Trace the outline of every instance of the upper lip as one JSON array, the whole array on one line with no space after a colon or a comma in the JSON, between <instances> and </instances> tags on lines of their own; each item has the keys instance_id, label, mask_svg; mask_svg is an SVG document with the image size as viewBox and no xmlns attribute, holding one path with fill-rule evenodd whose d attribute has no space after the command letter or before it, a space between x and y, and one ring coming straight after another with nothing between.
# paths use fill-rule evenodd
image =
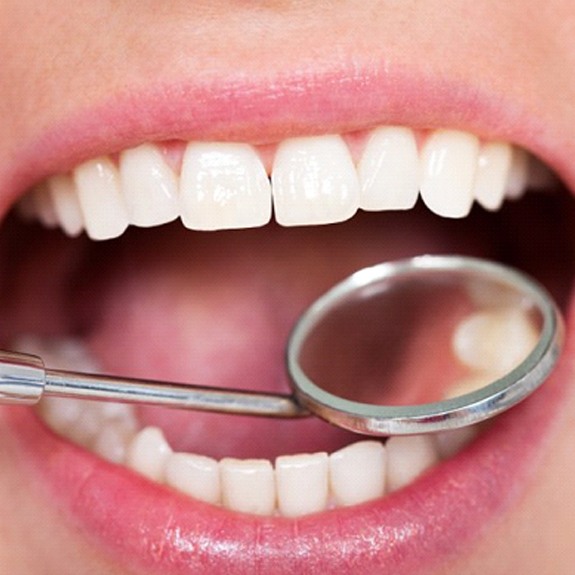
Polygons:
<instances>
[{"instance_id":1,"label":"upper lip","mask_svg":"<svg viewBox=\"0 0 575 575\"><path fill-rule=\"evenodd\" d=\"M484 93L475 86L455 83L414 74L407 70L398 74L372 68L347 70L342 68L313 74L248 80L240 76L205 83L166 80L142 91L117 94L77 110L65 119L48 126L33 137L17 146L9 162L0 163L0 213L4 213L25 190L47 176L68 171L82 161L104 154L114 153L147 141L192 140L239 141L257 144L275 143L290 136L350 132L380 125L405 125L423 129L454 128L470 131L485 139L508 141L526 148L547 163L571 188L575 188L575 167L570 160L575 153L575 142L560 125L552 125L527 104L508 100L504 94Z\"/></svg>"}]
</instances>

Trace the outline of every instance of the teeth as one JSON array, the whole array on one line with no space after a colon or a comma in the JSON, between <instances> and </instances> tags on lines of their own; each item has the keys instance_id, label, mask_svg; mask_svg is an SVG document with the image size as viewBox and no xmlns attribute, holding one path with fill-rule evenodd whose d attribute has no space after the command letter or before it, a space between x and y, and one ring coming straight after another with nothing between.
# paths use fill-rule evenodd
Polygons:
<instances>
[{"instance_id":1,"label":"teeth","mask_svg":"<svg viewBox=\"0 0 575 575\"><path fill-rule=\"evenodd\" d=\"M88 235L94 239L107 239L119 236L125 231L129 222L120 188L120 180L118 170L109 158L99 158L79 165L74 172L74 179L77 186L80 206Z\"/></svg>"},{"instance_id":2,"label":"teeth","mask_svg":"<svg viewBox=\"0 0 575 575\"><path fill-rule=\"evenodd\" d=\"M479 153L475 183L474 196L478 203L486 209L491 211L498 210L503 202L510 171L512 159L512 149L509 144L500 142L492 142L483 145Z\"/></svg>"},{"instance_id":3,"label":"teeth","mask_svg":"<svg viewBox=\"0 0 575 575\"><path fill-rule=\"evenodd\" d=\"M74 237L78 236L84 229L84 220L76 188L71 176L67 175L58 175L49 179L48 183L52 199L54 206L55 214L60 226L67 235Z\"/></svg>"},{"instance_id":4,"label":"teeth","mask_svg":"<svg viewBox=\"0 0 575 575\"><path fill-rule=\"evenodd\" d=\"M471 134L452 130L440 130L430 135L423 148L422 155L422 165L421 196L428 208L435 213L445 217L460 218L466 216L472 207L473 199L473 187L479 152L479 143L477 137Z\"/></svg>"},{"instance_id":5,"label":"teeth","mask_svg":"<svg viewBox=\"0 0 575 575\"><path fill-rule=\"evenodd\" d=\"M213 230L223 228L237 228L263 226L271 219L271 191L269 181L263 165L254 149L246 144L222 143L189 143L186 149L183 161L180 186L182 223L189 228L199 230Z\"/></svg>"},{"instance_id":6,"label":"teeth","mask_svg":"<svg viewBox=\"0 0 575 575\"><path fill-rule=\"evenodd\" d=\"M331 491L337 505L348 506L363 503L383 496L385 491L386 459L386 451L382 444L376 441L362 441L346 447L332 454L329 459L330 479Z\"/></svg>"},{"instance_id":7,"label":"teeth","mask_svg":"<svg viewBox=\"0 0 575 575\"><path fill-rule=\"evenodd\" d=\"M183 154L180 173L173 172L159 146L147 144L122 152L117 163L106 156L79 165L71 175L53 176L20 201L18 211L26 219L37 219L49 227L60 226L69 236L76 236L84 229L93 240L118 237L128 225L155 226L181 217L184 226L197 230L232 229L265 225L270 220L272 203L278 223L289 226L331 223L349 219L359 208L370 211L408 209L416 203L419 191L430 209L441 216L458 218L467 215L474 200L488 210L498 210L504 198L519 198L528 187L550 188L556 180L542 164L522 150L502 142L486 142L481 145L473 134L452 130L437 130L429 133L418 152L416 132L406 127L382 126L365 135L363 152L354 159L343 137L336 135L294 138L281 142L276 148L270 182L257 149L247 144L222 142L189 142Z\"/></svg>"},{"instance_id":8,"label":"teeth","mask_svg":"<svg viewBox=\"0 0 575 575\"><path fill-rule=\"evenodd\" d=\"M120 168L121 187L126 207L129 222L138 226L146 227L159 225L174 220L179 216L178 193L177 189L178 183L176 176L169 167L157 147L149 144L145 144L136 148L124 151L121 155L119 164Z\"/></svg>"},{"instance_id":9,"label":"teeth","mask_svg":"<svg viewBox=\"0 0 575 575\"><path fill-rule=\"evenodd\" d=\"M229 458L224 458L220 463L223 505L227 508L232 510L260 515L271 515L275 508L276 490L273 466L269 460L258 460L254 459L244 460Z\"/></svg>"},{"instance_id":10,"label":"teeth","mask_svg":"<svg viewBox=\"0 0 575 575\"><path fill-rule=\"evenodd\" d=\"M328 455L324 452L312 454L302 454L286 456L281 456L276 459L276 475L278 499L278 506L282 515L289 517L296 517L321 511L327 508L329 490L328 473Z\"/></svg>"},{"instance_id":11,"label":"teeth","mask_svg":"<svg viewBox=\"0 0 575 575\"><path fill-rule=\"evenodd\" d=\"M161 430L155 427L147 427L138 432L128 445L126 457L126 465L131 469L150 479L158 482L163 481L165 465L172 451Z\"/></svg>"},{"instance_id":12,"label":"teeth","mask_svg":"<svg viewBox=\"0 0 575 575\"><path fill-rule=\"evenodd\" d=\"M538 342L538 332L526 311L514 307L482 311L474 313L461 321L454 333L452 343L454 354L461 363L472 370L486 373L494 379L502 376L508 373L520 363L531 351Z\"/></svg>"},{"instance_id":13,"label":"teeth","mask_svg":"<svg viewBox=\"0 0 575 575\"><path fill-rule=\"evenodd\" d=\"M319 137L289 139L279 145L275 157L272 178L275 218L281 225L311 225L343 221L352 217L359 207L359 181L349 150L340 136L323 136Z\"/></svg>"},{"instance_id":14,"label":"teeth","mask_svg":"<svg viewBox=\"0 0 575 575\"><path fill-rule=\"evenodd\" d=\"M415 204L419 194L419 158L415 136L412 130L400 127L383 127L374 131L369 139L359 164L358 169L359 178L361 183L361 191L359 207L365 210L382 210L411 209Z\"/></svg>"},{"instance_id":15,"label":"teeth","mask_svg":"<svg viewBox=\"0 0 575 575\"><path fill-rule=\"evenodd\" d=\"M395 491L407 485L412 482L419 476L435 464L438 460L438 453L431 437L421 435L419 436L407 436L393 437L388 440L386 447L388 459L387 474L387 488L389 492Z\"/></svg>"},{"instance_id":16,"label":"teeth","mask_svg":"<svg viewBox=\"0 0 575 575\"><path fill-rule=\"evenodd\" d=\"M181 492L206 503L219 504L221 500L221 487L219 465L216 460L205 456L185 453L174 453L168 458L165 473L166 483Z\"/></svg>"}]
</instances>

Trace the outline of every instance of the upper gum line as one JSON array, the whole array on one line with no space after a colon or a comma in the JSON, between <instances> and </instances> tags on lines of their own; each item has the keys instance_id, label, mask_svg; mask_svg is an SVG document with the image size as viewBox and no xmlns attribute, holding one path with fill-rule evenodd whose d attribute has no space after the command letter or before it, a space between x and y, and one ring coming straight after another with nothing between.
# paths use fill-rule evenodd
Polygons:
<instances>
[{"instance_id":1,"label":"upper gum line","mask_svg":"<svg viewBox=\"0 0 575 575\"><path fill-rule=\"evenodd\" d=\"M119 236L130 224L149 227L181 217L185 227L201 230L262 226L270 220L273 208L277 221L284 225L306 225L336 222L351 218L357 209L378 210L411 208L419 195L433 212L445 217L465 217L475 200L488 210L498 209L505 197L517 197L522 194L533 171L527 153L507 143L482 141L471 133L454 130L417 131L405 127L380 126L370 130L346 134L290 138L279 143L260 146L229 142L175 141L146 144L108 156L103 156L81 163L71 173L48 178L21 202L22 212L51 226L59 226L72 236L85 229L92 239L106 239Z\"/></svg>"}]
</instances>

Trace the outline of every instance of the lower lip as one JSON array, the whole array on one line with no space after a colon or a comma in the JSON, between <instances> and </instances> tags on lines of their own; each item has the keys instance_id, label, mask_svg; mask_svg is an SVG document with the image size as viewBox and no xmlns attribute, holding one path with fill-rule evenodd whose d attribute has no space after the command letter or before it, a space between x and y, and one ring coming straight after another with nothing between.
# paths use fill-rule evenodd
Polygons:
<instances>
[{"instance_id":1,"label":"lower lip","mask_svg":"<svg viewBox=\"0 0 575 575\"><path fill-rule=\"evenodd\" d=\"M470 446L456 457L440 465L410 486L383 499L360 506L293 520L240 515L187 499L163 487L150 482L124 468L112 465L48 432L31 411L23 408L6 409L6 416L31 480L101 545L102 552L127 569L173 575L188 573L225 575L261 572L279 574L320 572L326 575L347 573L410 574L437 565L471 545L490 524L509 509L527 486L544 453L568 388L571 370L568 362L562 361L549 381L532 397L502 416ZM566 357L570 356L575 344L568 337Z\"/></svg>"}]
</instances>

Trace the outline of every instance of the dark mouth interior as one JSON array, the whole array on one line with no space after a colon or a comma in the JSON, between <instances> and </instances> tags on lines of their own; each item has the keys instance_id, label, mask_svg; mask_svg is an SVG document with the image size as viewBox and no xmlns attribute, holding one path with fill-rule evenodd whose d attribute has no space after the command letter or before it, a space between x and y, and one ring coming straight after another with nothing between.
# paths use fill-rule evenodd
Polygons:
<instances>
[{"instance_id":1,"label":"dark mouth interior","mask_svg":"<svg viewBox=\"0 0 575 575\"><path fill-rule=\"evenodd\" d=\"M8 218L0 236L0 304L2 312L0 339L5 348L20 334L71 335L81 338L102 364L103 371L124 375L228 387L288 391L283 365L284 342L295 319L320 294L353 271L367 265L427 253L453 253L483 257L511 265L535 276L549 289L564 310L567 305L575 261L574 242L569 233L574 213L573 200L563 191L527 194L521 201L508 202L498 213L488 213L476 207L465 220L446 220L433 215L421 205L409 212L359 214L348 223L312 228L282 228L272 223L262 229L207 233L190 232L177 223L154 229L131 229L119 239L96 244L83 237L71 241L57 231L49 231ZM252 418L186 413L147 408L140 411L141 421L161 425L175 449L199 452L214 456L273 457L277 454L335 448L350 441L350 436L316 420L281 422Z\"/></svg>"}]
</instances>

